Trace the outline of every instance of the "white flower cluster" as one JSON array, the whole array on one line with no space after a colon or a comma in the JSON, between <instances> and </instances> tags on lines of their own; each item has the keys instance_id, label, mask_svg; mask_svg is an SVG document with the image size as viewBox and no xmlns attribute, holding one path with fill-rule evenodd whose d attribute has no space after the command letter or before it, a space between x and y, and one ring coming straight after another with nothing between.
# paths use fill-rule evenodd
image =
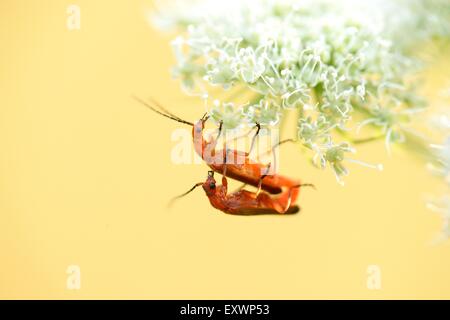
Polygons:
<instances>
[{"instance_id":1,"label":"white flower cluster","mask_svg":"<svg viewBox=\"0 0 450 320\"><path fill-rule=\"evenodd\" d=\"M418 42L422 41L426 41L430 39L443 38L447 39L450 38L450 4L448 0L394 0L389 3L387 9L394 14L386 14L385 30L390 33L390 37L395 41L397 46L402 46L411 50L415 50ZM405 30L409 32L405 37Z\"/></svg>"},{"instance_id":2,"label":"white flower cluster","mask_svg":"<svg viewBox=\"0 0 450 320\"><path fill-rule=\"evenodd\" d=\"M430 199L427 204L428 208L442 215L443 220L444 222L442 232L442 237L446 239L450 238L450 196L448 191L447 193L438 198ZM450 189L450 138L448 138L445 144L440 146L434 146L440 149L438 161L440 162L440 167L437 168L433 166L432 169L434 172L442 176L445 180L449 189Z\"/></svg>"},{"instance_id":3,"label":"white flower cluster","mask_svg":"<svg viewBox=\"0 0 450 320\"><path fill-rule=\"evenodd\" d=\"M404 11L386 12L386 8L393 8L387 1L356 1L350 0L338 2L329 0L264 0L258 1L240 0L236 1L202 1L182 7L178 7L179 11L163 16L161 21L180 27L183 33L172 43L178 61L173 73L190 93L199 90L201 96L211 96L212 87L220 88L222 94L236 90L252 93L249 105L238 107L230 101L215 104L212 111L213 119L222 120L227 128L234 128L246 123L259 123L263 125L273 126L278 124L284 109L298 109L298 139L301 144L311 150L314 164L321 168L331 166L339 182L348 172L343 162L350 159L345 154L355 151L352 144L362 127L371 124L370 134L384 137L388 150L390 143L404 140L402 130L414 114L424 106L423 101L416 96L409 75L415 72L416 64L394 40L397 33L386 30L386 26L399 24L390 23L388 18ZM412 10L401 18L421 30L425 24L416 19L411 22ZM410 37L415 30L404 30L403 37ZM403 0L394 1L399 9ZM416 5L425 1L413 0ZM450 6L444 6L447 11Z\"/></svg>"},{"instance_id":4,"label":"white flower cluster","mask_svg":"<svg viewBox=\"0 0 450 320\"><path fill-rule=\"evenodd\" d=\"M428 166L432 173L442 178L447 185L447 193L438 198L430 199L427 204L428 208L442 215L443 221L444 221L441 235L443 240L450 238L450 113L437 115L433 120L433 128L442 131L447 137L444 143L436 145L436 144L430 145L435 151L435 159L434 163L429 163Z\"/></svg>"}]
</instances>

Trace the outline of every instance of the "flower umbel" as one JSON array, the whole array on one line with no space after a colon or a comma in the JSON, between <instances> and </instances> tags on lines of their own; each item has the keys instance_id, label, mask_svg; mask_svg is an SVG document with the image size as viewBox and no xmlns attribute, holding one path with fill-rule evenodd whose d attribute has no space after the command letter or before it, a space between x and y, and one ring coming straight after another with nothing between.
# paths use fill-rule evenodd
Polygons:
<instances>
[{"instance_id":1,"label":"flower umbel","mask_svg":"<svg viewBox=\"0 0 450 320\"><path fill-rule=\"evenodd\" d=\"M450 37L450 4L443 0L393 0L359 1L303 0L260 0L257 5L250 1L218 1L206 0L180 7L160 18L167 25L178 27L182 34L173 44L177 61L174 73L188 90L199 88L209 95L220 95L220 99L228 102L215 105L211 116L218 121L222 120L225 128L237 128L242 125L258 122L262 125L275 126L280 124L286 109L294 109L298 118L297 136L302 145L310 150L313 161L319 168L331 167L340 183L348 171L344 162L356 162L371 167L380 168L348 158L344 154L355 151L353 141L357 140L361 128L369 124L371 136L384 136L386 147L390 153L391 144L405 142L404 130L424 105L423 101L416 93L413 77L420 65L410 50L410 44L436 37ZM232 103L231 92L240 91L250 97L250 104L241 106ZM409 28L408 37L398 33L402 26Z\"/></svg>"}]
</instances>

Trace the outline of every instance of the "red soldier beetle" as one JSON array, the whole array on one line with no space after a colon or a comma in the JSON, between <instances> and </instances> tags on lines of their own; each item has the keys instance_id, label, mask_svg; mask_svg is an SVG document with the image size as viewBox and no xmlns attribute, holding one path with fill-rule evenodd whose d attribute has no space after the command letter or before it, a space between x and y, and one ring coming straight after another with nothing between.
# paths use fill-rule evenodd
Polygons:
<instances>
[{"instance_id":1,"label":"red soldier beetle","mask_svg":"<svg viewBox=\"0 0 450 320\"><path fill-rule=\"evenodd\" d=\"M225 175L222 176L222 185L217 185L214 176L214 171L208 171L208 176L205 182L201 182L196 184L187 192L173 199L173 201L182 197L188 194L198 187L202 186L212 206L217 209L228 214L239 215L283 214L295 214L301 210L297 205L291 205L297 197L301 186L314 186L310 184L295 185L288 188L278 195L272 195L263 191L253 192L246 190L239 190L228 194L228 183Z\"/></svg>"},{"instance_id":2,"label":"red soldier beetle","mask_svg":"<svg viewBox=\"0 0 450 320\"><path fill-rule=\"evenodd\" d=\"M286 188L290 189L300 185L299 181L277 174L268 174L270 166L251 161L249 157L249 152L227 149L215 150L222 128L222 123L219 127L219 132L216 138L211 137L209 141L204 138L203 133L205 128L205 124L209 117L207 113L195 123L189 122L178 117L167 110L155 101L151 101L157 106L155 107L137 97L133 97L139 102L147 107L151 110L167 118L193 127L192 132L194 148L196 152L207 164L212 170L222 175L226 169L227 177L244 183L253 186L258 187L259 191L262 190L272 194L278 194L284 192ZM257 131L252 140L251 148L252 148L256 137L260 129L260 125L256 124ZM280 142L272 148L273 149L283 143L292 141L292 139L288 139ZM294 192L291 196L292 202L295 202L297 196ZM227 161L226 159L232 159L232 162Z\"/></svg>"}]
</instances>

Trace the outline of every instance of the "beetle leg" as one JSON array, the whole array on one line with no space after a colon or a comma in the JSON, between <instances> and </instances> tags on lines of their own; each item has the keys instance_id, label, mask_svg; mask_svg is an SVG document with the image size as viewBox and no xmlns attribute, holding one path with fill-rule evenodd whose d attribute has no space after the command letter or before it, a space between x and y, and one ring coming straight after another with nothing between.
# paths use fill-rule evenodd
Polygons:
<instances>
[{"instance_id":1,"label":"beetle leg","mask_svg":"<svg viewBox=\"0 0 450 320\"><path fill-rule=\"evenodd\" d=\"M284 144L289 142L294 143L295 143L299 140L289 138L291 139L287 139L279 141L279 142L274 145L273 145L271 149L259 155L266 155L271 153L273 156L273 160L275 171L277 167L277 160L276 156L275 149Z\"/></svg>"},{"instance_id":2,"label":"beetle leg","mask_svg":"<svg viewBox=\"0 0 450 320\"><path fill-rule=\"evenodd\" d=\"M259 178L258 187L256 194L257 197L260 194L263 180L269 173L270 171L271 163L269 163L266 168L266 173L265 173Z\"/></svg>"},{"instance_id":3,"label":"beetle leg","mask_svg":"<svg viewBox=\"0 0 450 320\"><path fill-rule=\"evenodd\" d=\"M215 140L216 141L219 139L222 132L223 126L223 121L221 120L219 124L218 132Z\"/></svg>"},{"instance_id":4,"label":"beetle leg","mask_svg":"<svg viewBox=\"0 0 450 320\"><path fill-rule=\"evenodd\" d=\"M292 190L293 188L297 188L300 186L295 186L291 188L290 188L288 192L288 197L286 205L282 213L284 214L289 208L291 204L291 198L292 200L291 196Z\"/></svg>"},{"instance_id":5,"label":"beetle leg","mask_svg":"<svg viewBox=\"0 0 450 320\"><path fill-rule=\"evenodd\" d=\"M256 123L255 126L257 129L257 130L252 138L252 139L249 151L248 150L248 154L252 154L251 153L254 147L256 140L257 137L261 129L261 125L258 123Z\"/></svg>"},{"instance_id":6,"label":"beetle leg","mask_svg":"<svg viewBox=\"0 0 450 320\"><path fill-rule=\"evenodd\" d=\"M238 136L229 140L225 141L225 145L228 145L230 141L235 141L242 138L247 137L256 127L256 131L252 138L250 148L247 154L250 154L253 148L256 141L257 136L258 136L261 129L261 125L259 123L255 123L255 126L252 128L246 133L240 136Z\"/></svg>"},{"instance_id":7,"label":"beetle leg","mask_svg":"<svg viewBox=\"0 0 450 320\"><path fill-rule=\"evenodd\" d=\"M226 176L227 170L228 151L228 150L225 145L223 149L223 171L222 175L225 176Z\"/></svg>"}]
</instances>

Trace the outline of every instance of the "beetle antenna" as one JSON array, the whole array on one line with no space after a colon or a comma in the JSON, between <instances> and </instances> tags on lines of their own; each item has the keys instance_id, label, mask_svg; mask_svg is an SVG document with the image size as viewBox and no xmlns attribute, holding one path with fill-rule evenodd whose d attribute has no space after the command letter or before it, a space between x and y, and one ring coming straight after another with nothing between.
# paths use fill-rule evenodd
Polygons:
<instances>
[{"instance_id":1,"label":"beetle antenna","mask_svg":"<svg viewBox=\"0 0 450 320\"><path fill-rule=\"evenodd\" d=\"M198 187L202 185L203 183L204 182L200 182L196 184L190 189L186 192L180 195L175 197L170 200L168 206L171 207L175 201L185 196L190 193Z\"/></svg>"},{"instance_id":2,"label":"beetle antenna","mask_svg":"<svg viewBox=\"0 0 450 320\"><path fill-rule=\"evenodd\" d=\"M293 188L298 187L311 187L315 190L317 190L317 189L314 184L308 183L304 183L306 184L300 184L293 187Z\"/></svg>"},{"instance_id":3,"label":"beetle antenna","mask_svg":"<svg viewBox=\"0 0 450 320\"><path fill-rule=\"evenodd\" d=\"M299 185L302 187L311 187L315 190L317 190L316 186L314 184L308 183L303 184Z\"/></svg>"},{"instance_id":4,"label":"beetle antenna","mask_svg":"<svg viewBox=\"0 0 450 320\"><path fill-rule=\"evenodd\" d=\"M186 121L176 115L172 113L164 107L155 99L151 97L148 99L156 106L161 110L168 115L170 115L172 117L182 121Z\"/></svg>"},{"instance_id":5,"label":"beetle antenna","mask_svg":"<svg viewBox=\"0 0 450 320\"><path fill-rule=\"evenodd\" d=\"M166 111L168 110L162 109L164 112L158 110L154 107L148 103L141 99L136 96L133 95L132 97L137 101L150 109L155 112L163 116L175 121L192 126L194 125L193 123L183 120L180 118L174 115L169 112Z\"/></svg>"}]
</instances>

